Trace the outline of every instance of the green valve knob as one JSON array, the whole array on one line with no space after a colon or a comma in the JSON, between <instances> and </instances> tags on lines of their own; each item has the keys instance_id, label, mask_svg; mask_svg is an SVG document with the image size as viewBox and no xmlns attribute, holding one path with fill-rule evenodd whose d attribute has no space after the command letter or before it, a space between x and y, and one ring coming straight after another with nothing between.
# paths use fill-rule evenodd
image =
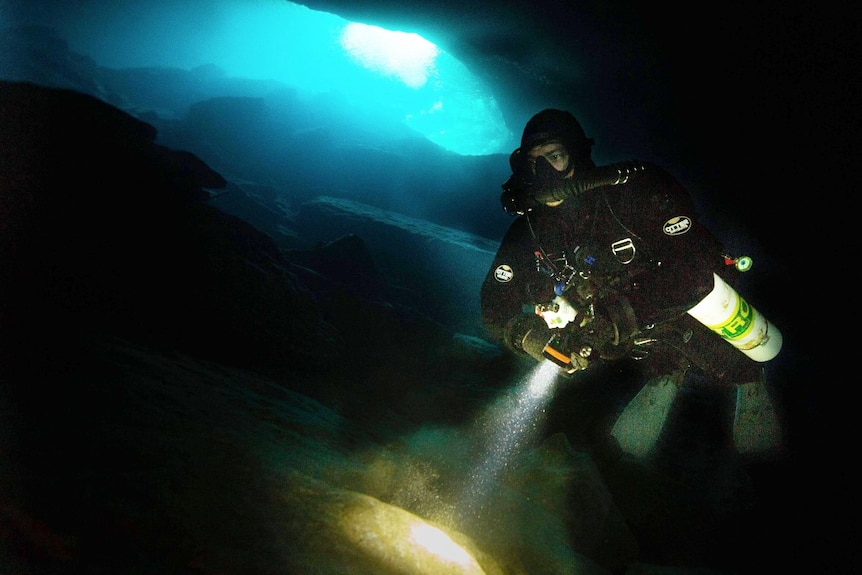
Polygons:
<instances>
[{"instance_id":1,"label":"green valve knob","mask_svg":"<svg viewBox=\"0 0 862 575\"><path fill-rule=\"evenodd\" d=\"M753 259L747 256L744 256L737 259L735 266L739 272L746 272L753 266Z\"/></svg>"}]
</instances>

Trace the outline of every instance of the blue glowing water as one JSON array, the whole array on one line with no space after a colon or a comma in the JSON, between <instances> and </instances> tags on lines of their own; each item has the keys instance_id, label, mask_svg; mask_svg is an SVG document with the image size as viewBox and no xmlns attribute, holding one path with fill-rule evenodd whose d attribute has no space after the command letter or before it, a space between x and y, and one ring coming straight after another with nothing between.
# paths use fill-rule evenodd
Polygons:
<instances>
[{"instance_id":1,"label":"blue glowing water","mask_svg":"<svg viewBox=\"0 0 862 575\"><path fill-rule=\"evenodd\" d=\"M71 48L107 67L116 68L161 66L191 70L204 65L215 65L231 77L282 82L311 95L337 94L362 112L370 108L412 128L442 148L464 155L481 155L510 152L517 144L489 87L442 46L437 46L416 32L407 33L354 23L332 14L285 1L251 2L244 0L174 0L167 2L138 2L131 0L117 0L90 11L75 3L58 3L55 25L67 39Z\"/></svg>"}]
</instances>

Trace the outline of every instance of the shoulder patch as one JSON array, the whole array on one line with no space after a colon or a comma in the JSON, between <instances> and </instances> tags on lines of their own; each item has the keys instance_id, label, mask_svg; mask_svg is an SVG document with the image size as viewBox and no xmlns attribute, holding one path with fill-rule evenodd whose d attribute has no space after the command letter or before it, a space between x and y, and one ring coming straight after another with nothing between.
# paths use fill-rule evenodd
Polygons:
<instances>
[{"instance_id":1,"label":"shoulder patch","mask_svg":"<svg viewBox=\"0 0 862 575\"><path fill-rule=\"evenodd\" d=\"M513 279L514 273L510 266L505 264L501 264L495 269L494 274L495 279L499 282L503 283L507 283Z\"/></svg>"},{"instance_id":2,"label":"shoulder patch","mask_svg":"<svg viewBox=\"0 0 862 575\"><path fill-rule=\"evenodd\" d=\"M692 223L690 218L686 216L677 216L670 219L664 223L663 230L666 235L675 236L685 234L691 227Z\"/></svg>"}]
</instances>

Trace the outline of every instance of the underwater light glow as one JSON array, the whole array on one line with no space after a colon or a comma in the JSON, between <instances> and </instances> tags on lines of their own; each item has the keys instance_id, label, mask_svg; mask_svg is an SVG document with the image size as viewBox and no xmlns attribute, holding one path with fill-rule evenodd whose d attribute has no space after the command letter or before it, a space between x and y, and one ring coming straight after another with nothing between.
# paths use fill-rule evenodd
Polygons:
<instances>
[{"instance_id":1,"label":"underwater light glow","mask_svg":"<svg viewBox=\"0 0 862 575\"><path fill-rule=\"evenodd\" d=\"M350 23L345 27L340 39L340 43L349 56L367 68L387 76L394 75L410 88L419 88L426 84L429 75L433 70L439 51L435 45L417 34L386 30L379 27L357 23Z\"/></svg>"},{"instance_id":2,"label":"underwater light glow","mask_svg":"<svg viewBox=\"0 0 862 575\"><path fill-rule=\"evenodd\" d=\"M463 575L485 575L485 571L473 555L443 531L403 508L389 504L367 495L357 494L338 499L330 511L337 515L344 540L352 546L357 555L381 567L375 570L390 573L457 573ZM357 569L362 572L370 571Z\"/></svg>"},{"instance_id":3,"label":"underwater light glow","mask_svg":"<svg viewBox=\"0 0 862 575\"><path fill-rule=\"evenodd\" d=\"M497 478L518 450L532 441L540 427L541 416L551 399L560 369L557 365L549 361L542 361L537 364L527 377L516 389L514 395L505 397L492 406L488 413L486 425L491 433L487 452L484 460L472 474L472 481L463 494L460 509L461 520L470 521L479 519L487 498L494 490L497 484Z\"/></svg>"},{"instance_id":4,"label":"underwater light glow","mask_svg":"<svg viewBox=\"0 0 862 575\"><path fill-rule=\"evenodd\" d=\"M474 561L471 555L441 530L426 523L417 523L411 530L410 540L440 557L448 561L463 565L467 565Z\"/></svg>"},{"instance_id":5,"label":"underwater light glow","mask_svg":"<svg viewBox=\"0 0 862 575\"><path fill-rule=\"evenodd\" d=\"M559 371L551 368L550 362L542 362L533 372L528 382L526 392L526 397L527 401L544 402L546 399Z\"/></svg>"}]
</instances>

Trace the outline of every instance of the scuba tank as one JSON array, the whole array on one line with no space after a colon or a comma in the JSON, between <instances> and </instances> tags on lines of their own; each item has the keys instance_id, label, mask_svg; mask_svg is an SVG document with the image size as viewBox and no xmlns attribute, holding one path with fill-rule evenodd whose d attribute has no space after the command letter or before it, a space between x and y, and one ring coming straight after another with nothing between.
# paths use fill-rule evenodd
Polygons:
<instances>
[{"instance_id":1,"label":"scuba tank","mask_svg":"<svg viewBox=\"0 0 862 575\"><path fill-rule=\"evenodd\" d=\"M738 294L736 290L714 273L714 287L712 291L688 311L687 313L719 335L737 349L755 361L764 362L771 360L779 353L783 342L782 334L776 327Z\"/></svg>"}]
</instances>

